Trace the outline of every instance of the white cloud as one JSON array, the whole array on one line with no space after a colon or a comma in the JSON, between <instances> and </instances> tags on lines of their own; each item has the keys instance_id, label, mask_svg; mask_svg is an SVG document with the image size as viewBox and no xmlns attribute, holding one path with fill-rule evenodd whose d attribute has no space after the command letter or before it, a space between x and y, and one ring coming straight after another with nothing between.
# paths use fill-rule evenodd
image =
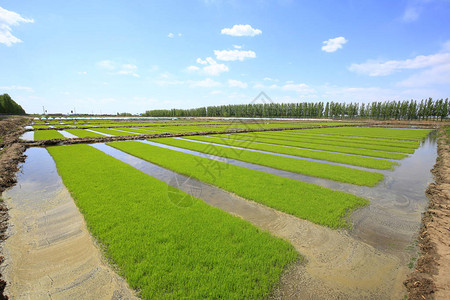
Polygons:
<instances>
[{"instance_id":1,"label":"white cloud","mask_svg":"<svg viewBox=\"0 0 450 300\"><path fill-rule=\"evenodd\" d=\"M295 92L299 94L306 94L310 95L316 93L316 90L308 85L304 83L300 83L296 84L292 82L294 81L288 81L291 83L287 83L283 85L271 84L273 85L268 86L258 83L253 86L253 88L260 89L269 89L288 92Z\"/></svg>"},{"instance_id":2,"label":"white cloud","mask_svg":"<svg viewBox=\"0 0 450 300\"><path fill-rule=\"evenodd\" d=\"M76 73L79 75L85 75L88 73L85 71L81 71Z\"/></svg>"},{"instance_id":3,"label":"white cloud","mask_svg":"<svg viewBox=\"0 0 450 300\"><path fill-rule=\"evenodd\" d=\"M419 18L419 7L413 6L411 6L406 8L404 13L402 17L402 21L406 23L409 23L415 21Z\"/></svg>"},{"instance_id":4,"label":"white cloud","mask_svg":"<svg viewBox=\"0 0 450 300\"><path fill-rule=\"evenodd\" d=\"M3 90L8 90L6 91L13 90L21 90L30 92L34 92L34 91L31 87L23 86L11 85L13 86L0 86L0 91Z\"/></svg>"},{"instance_id":5,"label":"white cloud","mask_svg":"<svg viewBox=\"0 0 450 300\"><path fill-rule=\"evenodd\" d=\"M102 69L109 70L114 70L116 68L116 64L113 61L109 60L102 60L97 63L97 66Z\"/></svg>"},{"instance_id":6,"label":"white cloud","mask_svg":"<svg viewBox=\"0 0 450 300\"><path fill-rule=\"evenodd\" d=\"M257 54L253 51L232 50L214 50L214 54L215 54L217 59L219 60L228 61L235 61L237 60L242 61L246 58L255 58Z\"/></svg>"},{"instance_id":7,"label":"white cloud","mask_svg":"<svg viewBox=\"0 0 450 300\"><path fill-rule=\"evenodd\" d=\"M117 74L124 75L130 75L136 77L141 77L135 72L137 71L137 67L136 65L128 64L124 64L120 67L122 68L117 72Z\"/></svg>"},{"instance_id":8,"label":"white cloud","mask_svg":"<svg viewBox=\"0 0 450 300\"><path fill-rule=\"evenodd\" d=\"M129 75L135 77L141 77L136 72L138 68L136 65L132 64L120 64L110 60L105 60L97 62L97 67L104 70L111 71L112 73L110 74L125 75Z\"/></svg>"},{"instance_id":9,"label":"white cloud","mask_svg":"<svg viewBox=\"0 0 450 300\"><path fill-rule=\"evenodd\" d=\"M207 66L203 68L203 72L208 75L216 76L219 75L224 72L228 72L229 70L229 69L226 65L222 64L218 64L216 63Z\"/></svg>"},{"instance_id":10,"label":"white cloud","mask_svg":"<svg viewBox=\"0 0 450 300\"><path fill-rule=\"evenodd\" d=\"M168 36L170 38L174 38L174 34L173 33L169 33Z\"/></svg>"},{"instance_id":11,"label":"white cloud","mask_svg":"<svg viewBox=\"0 0 450 300\"><path fill-rule=\"evenodd\" d=\"M200 64L205 65L209 63L205 60L200 59L202 58L197 58L196 62Z\"/></svg>"},{"instance_id":12,"label":"white cloud","mask_svg":"<svg viewBox=\"0 0 450 300\"><path fill-rule=\"evenodd\" d=\"M192 65L190 66L189 66L185 69L190 72L195 72L200 70L200 68L196 66Z\"/></svg>"},{"instance_id":13,"label":"white cloud","mask_svg":"<svg viewBox=\"0 0 450 300\"><path fill-rule=\"evenodd\" d=\"M258 29L254 29L251 25L245 25L239 24L241 25L235 25L231 28L225 28L221 30L221 33L224 34L232 36L254 36L262 34L262 31Z\"/></svg>"},{"instance_id":14,"label":"white cloud","mask_svg":"<svg viewBox=\"0 0 450 300\"><path fill-rule=\"evenodd\" d=\"M449 85L450 83L450 62L441 65L437 65L431 68L415 74L400 82L396 85L403 87L424 87L434 85L444 84Z\"/></svg>"},{"instance_id":15,"label":"white cloud","mask_svg":"<svg viewBox=\"0 0 450 300\"><path fill-rule=\"evenodd\" d=\"M169 86L178 85L182 85L186 82L178 80L172 80L164 79L162 80L156 80L155 83L160 86Z\"/></svg>"},{"instance_id":16,"label":"white cloud","mask_svg":"<svg viewBox=\"0 0 450 300\"><path fill-rule=\"evenodd\" d=\"M204 60L203 61L200 57L195 61L199 64L204 66L200 68L196 66L191 66L187 67L187 70L193 72L200 72L207 75L212 76L217 76L224 72L228 72L230 70L229 69L226 65L217 63L213 58L209 57L208 57Z\"/></svg>"},{"instance_id":17,"label":"white cloud","mask_svg":"<svg viewBox=\"0 0 450 300\"><path fill-rule=\"evenodd\" d=\"M228 83L230 87L247 88L248 84L238 80L234 80L230 79L229 81L228 79Z\"/></svg>"},{"instance_id":18,"label":"white cloud","mask_svg":"<svg viewBox=\"0 0 450 300\"><path fill-rule=\"evenodd\" d=\"M406 69L419 69L436 66L444 64L450 64L450 53L438 53L431 55L419 55L412 59L400 60L393 60L382 62L370 60L365 63L359 64L354 64L350 65L349 70L354 72L371 76L385 76Z\"/></svg>"},{"instance_id":19,"label":"white cloud","mask_svg":"<svg viewBox=\"0 0 450 300\"><path fill-rule=\"evenodd\" d=\"M208 78L205 79L200 81L189 81L190 87L204 87L206 88L217 87L221 86L221 83Z\"/></svg>"},{"instance_id":20,"label":"white cloud","mask_svg":"<svg viewBox=\"0 0 450 300\"><path fill-rule=\"evenodd\" d=\"M240 49L243 47L240 45L234 45L232 46L236 49Z\"/></svg>"},{"instance_id":21,"label":"white cloud","mask_svg":"<svg viewBox=\"0 0 450 300\"><path fill-rule=\"evenodd\" d=\"M35 21L32 19L28 19L23 17L19 14L15 12L10 11L0 7L0 43L4 44L8 46L12 46L12 44L21 42L23 41L13 35L12 34L12 26L17 26L21 23L32 23Z\"/></svg>"},{"instance_id":22,"label":"white cloud","mask_svg":"<svg viewBox=\"0 0 450 300\"><path fill-rule=\"evenodd\" d=\"M344 37L335 37L337 38L330 39L326 41L323 42L324 45L321 49L326 52L334 52L342 48L344 44L348 42Z\"/></svg>"}]
</instances>

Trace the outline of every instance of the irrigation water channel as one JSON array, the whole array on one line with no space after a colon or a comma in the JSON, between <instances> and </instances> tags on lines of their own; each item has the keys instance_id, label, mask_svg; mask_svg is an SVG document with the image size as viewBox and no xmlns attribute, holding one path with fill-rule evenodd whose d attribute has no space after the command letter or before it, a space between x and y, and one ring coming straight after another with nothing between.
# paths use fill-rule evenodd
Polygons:
<instances>
[{"instance_id":1,"label":"irrigation water channel","mask_svg":"<svg viewBox=\"0 0 450 300\"><path fill-rule=\"evenodd\" d=\"M421 144L414 154L402 160L394 170L384 172L385 178L377 187L367 188L320 179L241 162L236 164L316 184L366 197L372 202L369 206L358 210L352 214L353 230L332 230L241 198L215 187L155 165L103 144L92 144L95 148L185 192L199 198L212 205L244 219L259 227L287 240L300 252L304 260L293 265L283 276L279 288L273 293L272 298L293 299L399 299L406 293L402 283L409 271L408 262L416 250L413 244L427 200L424 192L432 177L430 171L437 157L435 136L431 133ZM4 272L9 294L19 298L48 295L52 297L60 298L70 295L109 295L105 298L121 297L126 298L134 297L122 280L103 262L99 251L88 232L83 219L57 173L55 164L46 149L32 148L26 151L27 158L18 177L18 184L3 194L10 210L10 236L2 247L5 254ZM187 149L176 150L190 153ZM220 158L228 163L232 160ZM171 193L168 189L168 202Z\"/></svg>"}]
</instances>

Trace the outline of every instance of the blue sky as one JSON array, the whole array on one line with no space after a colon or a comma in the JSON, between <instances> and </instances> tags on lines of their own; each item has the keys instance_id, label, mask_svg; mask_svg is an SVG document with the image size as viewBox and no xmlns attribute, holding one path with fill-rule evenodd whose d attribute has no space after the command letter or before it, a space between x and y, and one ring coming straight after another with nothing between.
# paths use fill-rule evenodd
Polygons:
<instances>
[{"instance_id":1,"label":"blue sky","mask_svg":"<svg viewBox=\"0 0 450 300\"><path fill-rule=\"evenodd\" d=\"M210 105L250 103L262 90L277 102L324 101L359 101L420 99L426 97L445 98L450 95L450 0L358 1L312 1L266 0L228 1L224 0L160 1L60 1L2 0L0 6L0 93L8 93L30 113L42 113L42 105L51 113L67 113L75 108L78 113L108 113L125 112L138 113L150 109L173 108L189 108Z\"/></svg>"}]
</instances>

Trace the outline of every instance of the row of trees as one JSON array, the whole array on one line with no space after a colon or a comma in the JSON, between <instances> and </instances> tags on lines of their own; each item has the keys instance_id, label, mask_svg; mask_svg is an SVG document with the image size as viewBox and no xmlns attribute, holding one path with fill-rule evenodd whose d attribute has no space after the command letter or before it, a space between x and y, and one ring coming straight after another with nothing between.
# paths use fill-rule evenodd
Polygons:
<instances>
[{"instance_id":1,"label":"row of trees","mask_svg":"<svg viewBox=\"0 0 450 300\"><path fill-rule=\"evenodd\" d=\"M2 94L4 95L0 95L0 114L7 114L20 115L25 114L25 112L23 108L18 104L7 94Z\"/></svg>"},{"instance_id":2,"label":"row of trees","mask_svg":"<svg viewBox=\"0 0 450 300\"><path fill-rule=\"evenodd\" d=\"M257 118L259 117L300 118L367 118L381 120L391 119L402 120L416 120L443 119L448 117L450 108L448 98L436 100L430 98L419 101L414 100L406 101L392 101L365 103L326 102L280 103L250 104L232 105L212 106L190 109L152 110L146 111L144 116L157 117L248 117Z\"/></svg>"}]
</instances>

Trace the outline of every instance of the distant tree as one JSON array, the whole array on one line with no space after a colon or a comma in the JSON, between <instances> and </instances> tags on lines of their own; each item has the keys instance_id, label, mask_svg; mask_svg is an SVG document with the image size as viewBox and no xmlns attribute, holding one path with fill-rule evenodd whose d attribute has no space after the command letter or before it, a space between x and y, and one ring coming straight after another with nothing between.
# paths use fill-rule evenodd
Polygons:
<instances>
[{"instance_id":1,"label":"distant tree","mask_svg":"<svg viewBox=\"0 0 450 300\"><path fill-rule=\"evenodd\" d=\"M18 104L7 94L2 94L4 95L0 95L0 113L5 114L21 115L25 114L25 112L23 108Z\"/></svg>"}]
</instances>

